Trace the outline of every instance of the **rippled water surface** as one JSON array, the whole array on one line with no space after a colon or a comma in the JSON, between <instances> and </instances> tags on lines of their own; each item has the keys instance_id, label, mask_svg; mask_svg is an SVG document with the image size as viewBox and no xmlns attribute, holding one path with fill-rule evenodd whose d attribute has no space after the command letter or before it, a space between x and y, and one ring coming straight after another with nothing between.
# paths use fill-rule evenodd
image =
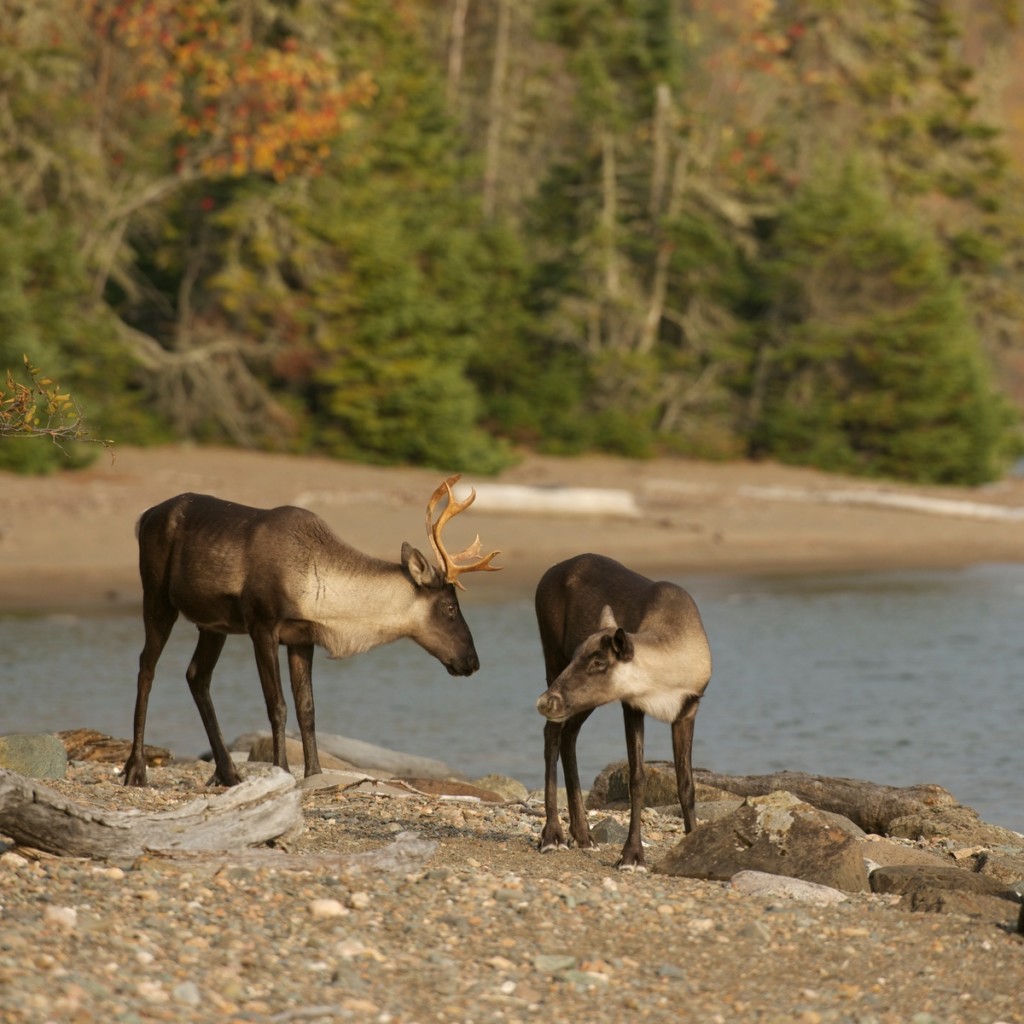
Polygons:
<instances>
[{"instance_id":1,"label":"rippled water surface","mask_svg":"<svg viewBox=\"0 0 1024 1024\"><path fill-rule=\"evenodd\" d=\"M1024 831L1024 683L1024 566L983 566L957 571L758 578L698 577L682 581L700 605L715 658L715 672L696 721L694 764L725 773L749 774L786 769L862 778L897 786L929 781L943 785L990 821ZM539 787L542 776L542 720L532 705L544 686L543 667L531 602L475 606L471 591L462 600L484 666L473 678L455 678L409 640L344 661L329 661L319 651L314 666L318 729L442 759L470 777L498 771ZM3 698L0 732L51 731L82 726L129 738L142 629L139 617L6 617L0 617L0 692ZM207 749L205 735L183 677L194 643L195 628L180 621L160 662L150 704L147 740L188 756ZM226 737L267 726L249 639L229 638L214 678L214 698ZM621 714L616 704L596 711L581 734L578 754L585 786L608 761L625 757ZM670 759L669 726L647 719L647 759Z\"/></svg>"}]
</instances>

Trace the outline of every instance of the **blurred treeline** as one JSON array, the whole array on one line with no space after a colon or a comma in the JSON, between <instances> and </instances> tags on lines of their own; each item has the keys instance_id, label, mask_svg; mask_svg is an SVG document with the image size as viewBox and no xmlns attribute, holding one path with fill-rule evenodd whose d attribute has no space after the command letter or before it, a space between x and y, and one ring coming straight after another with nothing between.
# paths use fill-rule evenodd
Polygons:
<instances>
[{"instance_id":1,"label":"blurred treeline","mask_svg":"<svg viewBox=\"0 0 1024 1024\"><path fill-rule=\"evenodd\" d=\"M1014 57L1016 3L994 0L406 0L0 0L0 366L20 366L23 352L73 392L101 434L126 444L183 438L487 472L507 463L519 447L564 453L598 450L641 456L667 451L708 458L767 457L856 473L965 484L994 478L1015 452L1024 393L1024 200L997 100ZM38 470L60 457L47 444L2 444L0 464Z\"/></svg>"}]
</instances>

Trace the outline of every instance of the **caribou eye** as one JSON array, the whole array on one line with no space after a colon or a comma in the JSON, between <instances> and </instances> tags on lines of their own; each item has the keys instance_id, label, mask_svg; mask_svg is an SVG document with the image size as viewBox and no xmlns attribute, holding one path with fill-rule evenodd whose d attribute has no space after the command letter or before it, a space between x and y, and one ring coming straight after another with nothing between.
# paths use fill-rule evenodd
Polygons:
<instances>
[{"instance_id":1,"label":"caribou eye","mask_svg":"<svg viewBox=\"0 0 1024 1024\"><path fill-rule=\"evenodd\" d=\"M590 658L587 667L588 674L597 674L604 673L607 669L607 660L601 652L595 652Z\"/></svg>"}]
</instances>

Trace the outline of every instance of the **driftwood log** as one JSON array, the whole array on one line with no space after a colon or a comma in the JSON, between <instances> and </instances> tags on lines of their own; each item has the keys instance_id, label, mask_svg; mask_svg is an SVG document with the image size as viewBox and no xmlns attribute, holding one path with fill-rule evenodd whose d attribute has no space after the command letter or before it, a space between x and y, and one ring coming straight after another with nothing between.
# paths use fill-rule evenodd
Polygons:
<instances>
[{"instance_id":1,"label":"driftwood log","mask_svg":"<svg viewBox=\"0 0 1024 1024\"><path fill-rule=\"evenodd\" d=\"M826 777L800 772L785 771L764 775L734 776L698 769L694 773L695 781L740 796L759 796L778 791L788 791L817 808L843 815L868 833L885 834L891 822L906 815L927 813L939 808L957 806L958 802L949 791L938 785L926 784L904 787L881 785L863 780L838 777Z\"/></svg>"},{"instance_id":2,"label":"driftwood log","mask_svg":"<svg viewBox=\"0 0 1024 1024\"><path fill-rule=\"evenodd\" d=\"M58 855L128 862L149 851L177 851L204 852L234 850L258 845L302 827L301 792L291 774L275 768L262 775L251 777L239 785L217 795L202 797L165 812L109 811L78 804L31 779L7 770L0 770L0 833L13 839L16 843Z\"/></svg>"},{"instance_id":3,"label":"driftwood log","mask_svg":"<svg viewBox=\"0 0 1024 1024\"><path fill-rule=\"evenodd\" d=\"M85 761L100 763L119 764L125 761L131 749L131 741L111 737L93 729L84 728L58 732L57 736L63 742L69 760ZM169 763L172 758L171 752L165 748L146 745L144 751L148 766L160 766Z\"/></svg>"}]
</instances>

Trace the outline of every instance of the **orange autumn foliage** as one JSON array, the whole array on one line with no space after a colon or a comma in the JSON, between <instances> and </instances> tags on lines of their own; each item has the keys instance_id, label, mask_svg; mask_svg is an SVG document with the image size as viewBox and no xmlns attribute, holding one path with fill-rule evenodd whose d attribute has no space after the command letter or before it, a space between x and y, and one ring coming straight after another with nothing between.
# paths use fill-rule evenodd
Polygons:
<instances>
[{"instance_id":1,"label":"orange autumn foliage","mask_svg":"<svg viewBox=\"0 0 1024 1024\"><path fill-rule=\"evenodd\" d=\"M122 101L139 104L170 117L173 126L176 169L213 177L238 177L250 174L268 175L279 181L295 174L319 172L331 141L342 133L351 108L372 101L376 87L367 73L345 82L328 54L290 36L271 42L259 38L243 5L206 0L179 3L174 0L85 0L85 18L105 50L104 61L116 62L121 73L116 80Z\"/></svg>"}]
</instances>

